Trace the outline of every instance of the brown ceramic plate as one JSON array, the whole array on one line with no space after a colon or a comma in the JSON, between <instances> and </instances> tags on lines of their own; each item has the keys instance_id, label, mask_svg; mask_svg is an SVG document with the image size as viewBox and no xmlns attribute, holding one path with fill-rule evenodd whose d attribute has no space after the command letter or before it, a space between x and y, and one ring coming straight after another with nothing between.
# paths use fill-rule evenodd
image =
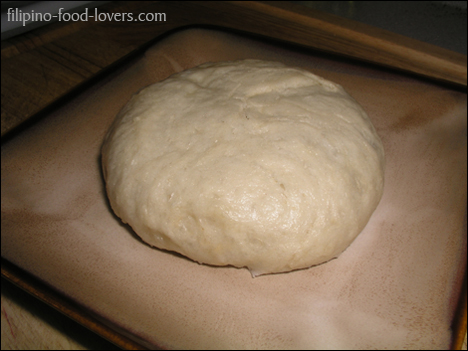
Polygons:
<instances>
[{"instance_id":1,"label":"brown ceramic plate","mask_svg":"<svg viewBox=\"0 0 468 351\"><path fill-rule=\"evenodd\" d=\"M74 304L120 333L124 333L142 345L170 348L323 348L395 349L450 348L452 334L452 324L462 283L466 257L466 93L398 74L287 47L216 30L186 29L171 34L160 41L143 56L114 76L88 90L2 147L2 257L42 281ZM322 265L289 273L263 276L253 279L246 269L204 266L175 254L151 248L142 242L112 214L106 198L100 165L100 148L105 134L115 115L136 91L173 73L205 62L231 60L243 58L274 60L302 67L342 85L367 111L384 143L386 154L386 181L383 199L364 231L339 258Z\"/></svg>"}]
</instances>

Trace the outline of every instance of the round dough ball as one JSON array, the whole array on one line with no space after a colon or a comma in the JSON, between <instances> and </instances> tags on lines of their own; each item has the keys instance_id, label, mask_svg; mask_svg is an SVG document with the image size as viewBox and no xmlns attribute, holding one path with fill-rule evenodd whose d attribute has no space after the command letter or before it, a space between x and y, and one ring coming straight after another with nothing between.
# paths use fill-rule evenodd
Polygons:
<instances>
[{"instance_id":1,"label":"round dough ball","mask_svg":"<svg viewBox=\"0 0 468 351\"><path fill-rule=\"evenodd\" d=\"M245 60L202 65L176 74L139 92L118 115L106 138L102 154L103 166L109 200L117 216L130 225L145 242L158 248L175 251L201 263L247 267L253 275L291 271L322 263L336 257L347 248L368 222L382 195L384 158L383 146L364 110L340 86L302 69L288 67L280 63L255 60Z\"/></svg>"}]
</instances>

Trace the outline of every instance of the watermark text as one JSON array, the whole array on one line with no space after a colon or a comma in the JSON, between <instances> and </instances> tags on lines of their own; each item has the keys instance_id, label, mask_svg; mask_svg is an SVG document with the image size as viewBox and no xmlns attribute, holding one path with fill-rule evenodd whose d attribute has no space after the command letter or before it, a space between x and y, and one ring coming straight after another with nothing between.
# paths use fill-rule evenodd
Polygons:
<instances>
[{"instance_id":1,"label":"watermark text","mask_svg":"<svg viewBox=\"0 0 468 351\"><path fill-rule=\"evenodd\" d=\"M56 14L31 11L29 12L24 12L20 9L16 8L9 8L7 12L7 20L9 21L22 22L23 26L31 22L49 22L53 21L68 22L86 21L93 20L100 22L108 21L137 22L166 22L166 13L141 13L137 14L131 13L114 13L98 12L97 8L90 12L88 8L79 13L75 12L64 12L64 8L60 8Z\"/></svg>"}]
</instances>

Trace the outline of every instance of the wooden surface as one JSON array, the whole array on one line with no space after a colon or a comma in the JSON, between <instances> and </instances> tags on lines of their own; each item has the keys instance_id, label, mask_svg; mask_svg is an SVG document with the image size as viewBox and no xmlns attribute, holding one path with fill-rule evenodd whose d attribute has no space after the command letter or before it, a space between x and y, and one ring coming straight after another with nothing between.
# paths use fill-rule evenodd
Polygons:
<instances>
[{"instance_id":1,"label":"wooden surface","mask_svg":"<svg viewBox=\"0 0 468 351\"><path fill-rule=\"evenodd\" d=\"M45 350L43 349L84 350L93 349L100 350L119 349L118 347L69 318L35 298L3 278L1 284L1 304L2 308L1 315L1 346L2 350L28 349Z\"/></svg>"},{"instance_id":2,"label":"wooden surface","mask_svg":"<svg viewBox=\"0 0 468 351\"><path fill-rule=\"evenodd\" d=\"M57 22L29 33L2 42L2 65L1 69L2 89L1 131L2 137L25 121L32 120L46 114L54 104L59 104L71 94L92 84L94 77L106 74L136 53L143 50L167 31L190 25L210 25L254 33L263 36L294 43L307 48L312 48L398 69L466 89L466 56L362 24L286 3L228 2L174 2L120 2L107 4L99 8L99 12L114 13L166 13L166 22L119 22L115 21L97 22L92 21L67 23ZM2 293L2 349L9 338L17 340L20 332L14 329L15 321L20 321L27 313L32 314L26 318L34 330L42 330L35 322L31 322L35 317L27 307L16 305L11 297ZM80 348L80 346L66 343L54 345L59 348ZM466 303L465 299L464 320L466 331ZM47 335L46 329L40 334ZM462 347L460 340L457 347ZM463 341L463 333L459 339ZM15 348L9 344L7 348Z\"/></svg>"},{"instance_id":3,"label":"wooden surface","mask_svg":"<svg viewBox=\"0 0 468 351\"><path fill-rule=\"evenodd\" d=\"M108 326L101 322L74 302L62 297L62 295L32 276L2 258L2 293L1 297L2 311L2 349L119 349L119 347L126 349L143 349L141 345L126 337L115 332Z\"/></svg>"}]
</instances>

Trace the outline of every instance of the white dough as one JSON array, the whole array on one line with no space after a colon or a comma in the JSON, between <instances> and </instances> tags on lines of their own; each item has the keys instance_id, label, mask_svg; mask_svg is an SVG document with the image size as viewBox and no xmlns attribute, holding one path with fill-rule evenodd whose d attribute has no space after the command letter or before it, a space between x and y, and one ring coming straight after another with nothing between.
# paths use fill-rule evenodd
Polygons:
<instances>
[{"instance_id":1,"label":"white dough","mask_svg":"<svg viewBox=\"0 0 468 351\"><path fill-rule=\"evenodd\" d=\"M174 75L139 92L118 115L104 143L102 157L108 196L113 210L125 222L147 243L158 248L175 251L201 263L247 267L253 275L291 271L322 263L336 257L347 248L366 225L382 196L384 159L383 146L364 110L340 86L301 69L290 68L280 63L255 60L244 60L203 65Z\"/></svg>"}]
</instances>

